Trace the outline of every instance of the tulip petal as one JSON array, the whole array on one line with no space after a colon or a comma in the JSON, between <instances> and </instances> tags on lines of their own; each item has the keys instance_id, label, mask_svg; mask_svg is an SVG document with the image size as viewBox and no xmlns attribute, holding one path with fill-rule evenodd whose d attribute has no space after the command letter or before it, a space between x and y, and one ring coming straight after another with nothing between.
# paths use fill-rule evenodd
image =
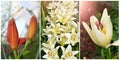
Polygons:
<instances>
[{"instance_id":1,"label":"tulip petal","mask_svg":"<svg viewBox=\"0 0 120 60\"><path fill-rule=\"evenodd\" d=\"M96 22L98 22L97 18L95 16L91 16L90 19L91 26L93 34L93 35L96 39L96 43L97 42L100 44L98 45L105 46L106 46L106 37L104 33L102 31L98 30L97 25L96 27Z\"/></svg>"},{"instance_id":2,"label":"tulip petal","mask_svg":"<svg viewBox=\"0 0 120 60\"><path fill-rule=\"evenodd\" d=\"M106 42L107 44L106 39L106 38L105 34L98 30L96 26L95 27L94 25L92 30L94 31L92 31L95 36L97 40L97 42L99 42L102 46L106 46Z\"/></svg>"},{"instance_id":3,"label":"tulip petal","mask_svg":"<svg viewBox=\"0 0 120 60\"><path fill-rule=\"evenodd\" d=\"M84 22L82 22L83 25L85 29L91 38L94 43L98 45L99 45L99 43L98 43L93 35L91 30L89 26ZM100 45L100 46L101 46L102 45Z\"/></svg>"},{"instance_id":4,"label":"tulip petal","mask_svg":"<svg viewBox=\"0 0 120 60\"><path fill-rule=\"evenodd\" d=\"M101 24L102 22L104 26L107 19L108 21L108 13L106 8L105 8L102 15L101 20Z\"/></svg>"},{"instance_id":5,"label":"tulip petal","mask_svg":"<svg viewBox=\"0 0 120 60\"><path fill-rule=\"evenodd\" d=\"M119 46L119 40L118 40L114 42L113 43L106 46L106 48L110 47L111 46Z\"/></svg>"},{"instance_id":6,"label":"tulip petal","mask_svg":"<svg viewBox=\"0 0 120 60\"><path fill-rule=\"evenodd\" d=\"M119 46L119 40L116 41L111 44L111 45L118 46Z\"/></svg>"},{"instance_id":7,"label":"tulip petal","mask_svg":"<svg viewBox=\"0 0 120 60\"><path fill-rule=\"evenodd\" d=\"M106 44L109 44L112 38L113 32L112 23L110 19L110 15L109 17L108 15L106 7L103 12L102 19L101 17L101 22L104 27L106 36L107 39L106 39L108 43Z\"/></svg>"},{"instance_id":8,"label":"tulip petal","mask_svg":"<svg viewBox=\"0 0 120 60\"><path fill-rule=\"evenodd\" d=\"M112 38L113 32L112 22L110 20L110 16L107 17L109 18L108 21L106 23L106 35L108 42L109 40L108 45L110 43Z\"/></svg>"}]
</instances>

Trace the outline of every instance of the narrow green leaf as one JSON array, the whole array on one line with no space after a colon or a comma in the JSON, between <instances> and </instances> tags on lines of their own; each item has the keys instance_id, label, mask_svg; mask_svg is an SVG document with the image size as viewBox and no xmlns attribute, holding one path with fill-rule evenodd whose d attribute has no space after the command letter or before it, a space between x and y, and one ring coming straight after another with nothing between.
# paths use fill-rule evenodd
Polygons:
<instances>
[{"instance_id":1,"label":"narrow green leaf","mask_svg":"<svg viewBox=\"0 0 120 60\"><path fill-rule=\"evenodd\" d=\"M32 51L24 51L23 56L24 56L30 53Z\"/></svg>"},{"instance_id":2,"label":"narrow green leaf","mask_svg":"<svg viewBox=\"0 0 120 60\"><path fill-rule=\"evenodd\" d=\"M44 10L45 9L41 8L41 33L42 32L44 31L42 29L45 28L46 24L45 15Z\"/></svg>"}]
</instances>

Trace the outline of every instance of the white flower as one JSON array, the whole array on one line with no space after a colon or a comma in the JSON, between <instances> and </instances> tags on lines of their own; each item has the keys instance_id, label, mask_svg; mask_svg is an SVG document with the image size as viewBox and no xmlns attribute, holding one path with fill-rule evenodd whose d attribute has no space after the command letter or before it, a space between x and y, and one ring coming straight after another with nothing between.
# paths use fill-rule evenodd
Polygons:
<instances>
[{"instance_id":1,"label":"white flower","mask_svg":"<svg viewBox=\"0 0 120 60\"><path fill-rule=\"evenodd\" d=\"M61 24L60 26L60 23L55 24L53 23L49 23L52 24L48 27L47 25L46 29L42 29L45 30L43 31L49 34L60 34L63 30L64 32L64 28L63 28Z\"/></svg>"},{"instance_id":2,"label":"white flower","mask_svg":"<svg viewBox=\"0 0 120 60\"><path fill-rule=\"evenodd\" d=\"M72 51L72 47L69 45L68 46L65 51L65 48L63 47L65 44L69 44L74 45L79 41L78 33L79 33L78 27L79 28L77 24L78 21L75 22L74 20L76 19L75 17L78 12L78 9L76 8L78 4L76 2L72 2L68 1L64 2L58 1L60 2L50 2L48 8L47 6L48 12L48 16L46 16L46 20L48 21L47 25L48 24L44 30L43 28L43 30L48 37L48 38L47 42L42 44L43 45L43 49L45 52L47 54L42 57L45 58L52 59L56 59L60 58L58 56L58 48L56 47L55 49L55 45L56 46L62 46L63 54L61 58L64 58L71 59L69 58L76 59L76 57L74 55L78 53L78 51Z\"/></svg>"},{"instance_id":3,"label":"white flower","mask_svg":"<svg viewBox=\"0 0 120 60\"><path fill-rule=\"evenodd\" d=\"M77 4L76 2L71 2L67 1L69 2L51 2L47 8L49 9L48 14L49 14L49 18L47 15L47 20L50 22L60 22L64 24L76 19L74 16L75 15L79 12L78 11L76 8Z\"/></svg>"},{"instance_id":4,"label":"white flower","mask_svg":"<svg viewBox=\"0 0 120 60\"><path fill-rule=\"evenodd\" d=\"M61 48L63 52L62 58L69 59L78 59L73 55L75 55L80 51L72 51L72 49L71 45L67 45L69 46L65 49L65 48L61 46Z\"/></svg>"},{"instance_id":5,"label":"white flower","mask_svg":"<svg viewBox=\"0 0 120 60\"><path fill-rule=\"evenodd\" d=\"M69 42L70 39L70 33L61 33L59 37L60 40L58 40L58 44L59 42L63 47L65 44L69 44L68 40Z\"/></svg>"},{"instance_id":6,"label":"white flower","mask_svg":"<svg viewBox=\"0 0 120 60\"><path fill-rule=\"evenodd\" d=\"M78 40L79 35L75 32L75 29L72 29L71 37L69 41L73 46L78 42L79 42L79 38Z\"/></svg>"},{"instance_id":7,"label":"white flower","mask_svg":"<svg viewBox=\"0 0 120 60\"><path fill-rule=\"evenodd\" d=\"M79 29L78 25L79 26L76 22L72 21L70 22L65 25L67 27L63 27L65 28L65 32L72 32L73 27L77 33L79 32L78 28ZM79 23L79 22L78 21L78 23Z\"/></svg>"},{"instance_id":8,"label":"white flower","mask_svg":"<svg viewBox=\"0 0 120 60\"><path fill-rule=\"evenodd\" d=\"M110 16L108 14L106 7L103 12L102 19L101 17L101 22L97 21L99 20L94 16L92 16L90 17L91 29L90 28L85 22L82 22L83 25L85 29L88 33L94 43L98 45L103 47L107 47L110 43L112 38L113 32L112 21L111 23Z\"/></svg>"},{"instance_id":9,"label":"white flower","mask_svg":"<svg viewBox=\"0 0 120 60\"><path fill-rule=\"evenodd\" d=\"M50 49L44 48L43 49L43 50L46 54L42 57L44 58L51 59L59 59L58 53L59 45L58 47Z\"/></svg>"},{"instance_id":10,"label":"white flower","mask_svg":"<svg viewBox=\"0 0 120 60\"><path fill-rule=\"evenodd\" d=\"M47 9L52 9L50 10L57 8L55 7L59 6L59 3L61 2L53 2L49 3L49 6L47 6Z\"/></svg>"},{"instance_id":11,"label":"white flower","mask_svg":"<svg viewBox=\"0 0 120 60\"><path fill-rule=\"evenodd\" d=\"M43 46L49 49L54 48L57 40L56 36L54 36L50 34L48 34L48 39L46 43L42 43Z\"/></svg>"}]
</instances>

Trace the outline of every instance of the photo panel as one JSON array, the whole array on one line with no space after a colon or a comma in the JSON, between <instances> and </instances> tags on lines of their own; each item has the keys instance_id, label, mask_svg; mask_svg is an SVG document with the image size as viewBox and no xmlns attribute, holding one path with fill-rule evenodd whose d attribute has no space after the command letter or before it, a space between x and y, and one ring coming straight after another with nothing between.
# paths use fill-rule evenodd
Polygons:
<instances>
[{"instance_id":1,"label":"photo panel","mask_svg":"<svg viewBox=\"0 0 120 60\"><path fill-rule=\"evenodd\" d=\"M1 21L0 19L1 23L1 59L38 59L39 57L38 58L39 48L39 27L38 27L40 15L40 1L2 1L1 4Z\"/></svg>"},{"instance_id":2,"label":"photo panel","mask_svg":"<svg viewBox=\"0 0 120 60\"><path fill-rule=\"evenodd\" d=\"M80 7L79 5L80 9L80 59L119 59L119 38L118 40L119 36L119 4L118 6L119 1L80 1Z\"/></svg>"},{"instance_id":3,"label":"photo panel","mask_svg":"<svg viewBox=\"0 0 120 60\"><path fill-rule=\"evenodd\" d=\"M24 1L20 0L22 1L0 1L1 2L0 6L1 10L1 17L0 15L1 21L1 59L37 59L35 60L41 59L45 60L47 59L51 59L55 60L60 59L66 60L66 59L70 60L81 59L85 60L90 59L119 59L119 1L83 1L79 0L67 1L54 0L44 1L39 0L37 1Z\"/></svg>"},{"instance_id":4,"label":"photo panel","mask_svg":"<svg viewBox=\"0 0 120 60\"><path fill-rule=\"evenodd\" d=\"M80 55L79 48L80 35L79 28L79 2L77 1L41 1L41 36L42 34L41 39L41 59L79 59L79 53Z\"/></svg>"}]
</instances>

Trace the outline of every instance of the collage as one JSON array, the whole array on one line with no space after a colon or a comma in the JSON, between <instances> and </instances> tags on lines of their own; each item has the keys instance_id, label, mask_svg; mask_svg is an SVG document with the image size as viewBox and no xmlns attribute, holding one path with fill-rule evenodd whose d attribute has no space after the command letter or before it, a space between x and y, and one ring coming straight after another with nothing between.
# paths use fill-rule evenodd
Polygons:
<instances>
[{"instance_id":1,"label":"collage","mask_svg":"<svg viewBox=\"0 0 120 60\"><path fill-rule=\"evenodd\" d=\"M11 0L6 1L2 0L4 1L0 1L0 25L1 41L0 45L1 49L1 59L5 60L8 59L15 59L22 60L20 59L26 60L24 59L30 60L28 59L37 60L67 60L115 60L119 60L119 9L119 0L113 1L101 1L97 0L93 1L86 0L80 1L75 0L69 1L70 0L64 1L59 0L41 1L42 0L34 1L28 1L30 0L24 1L22 0L18 1L14 1L16 0L10 1Z\"/></svg>"}]
</instances>

